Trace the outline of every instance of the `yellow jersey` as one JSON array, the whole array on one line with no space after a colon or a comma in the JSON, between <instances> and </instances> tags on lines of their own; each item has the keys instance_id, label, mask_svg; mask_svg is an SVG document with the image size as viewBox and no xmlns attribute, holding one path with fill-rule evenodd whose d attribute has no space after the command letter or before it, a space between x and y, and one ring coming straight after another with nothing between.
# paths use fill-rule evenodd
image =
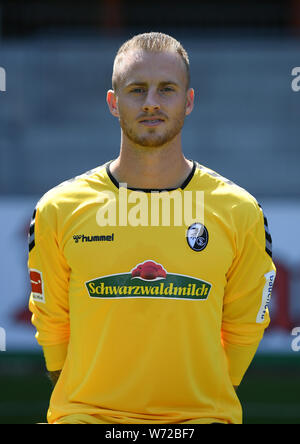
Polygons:
<instances>
[{"instance_id":1,"label":"yellow jersey","mask_svg":"<svg viewBox=\"0 0 300 444\"><path fill-rule=\"evenodd\" d=\"M234 387L239 385L256 351L265 329L270 323L268 308L276 271L272 259L272 241L263 211L255 198L246 191L213 171L195 162L192 171L181 187L174 190L132 190L117 182L110 172L108 163L66 182L45 193L35 208L29 232L29 269L32 288L29 305L38 343L43 347L47 369L51 371L62 370L51 397L47 417L49 423L68 422L68 418L84 415L92 422L136 424L215 423L242 424L242 409ZM166 200L165 215L162 210L164 196ZM190 214L187 218L188 203Z\"/></svg>"}]
</instances>

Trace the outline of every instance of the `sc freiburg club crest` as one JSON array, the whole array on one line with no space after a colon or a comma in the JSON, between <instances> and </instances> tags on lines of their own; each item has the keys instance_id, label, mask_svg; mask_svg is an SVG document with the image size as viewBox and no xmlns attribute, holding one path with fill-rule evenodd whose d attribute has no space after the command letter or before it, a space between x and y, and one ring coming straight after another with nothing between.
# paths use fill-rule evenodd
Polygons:
<instances>
[{"instance_id":1,"label":"sc freiburg club crest","mask_svg":"<svg viewBox=\"0 0 300 444\"><path fill-rule=\"evenodd\" d=\"M209 238L207 229L203 224L199 223L193 223L188 229L186 234L187 242L190 248L195 251L198 252L204 250L208 243Z\"/></svg>"}]
</instances>

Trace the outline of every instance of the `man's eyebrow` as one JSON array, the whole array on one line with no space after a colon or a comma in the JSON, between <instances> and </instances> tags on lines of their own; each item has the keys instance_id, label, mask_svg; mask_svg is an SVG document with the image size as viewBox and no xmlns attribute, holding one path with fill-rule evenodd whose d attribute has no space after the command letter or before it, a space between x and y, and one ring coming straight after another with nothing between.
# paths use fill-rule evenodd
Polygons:
<instances>
[{"instance_id":1,"label":"man's eyebrow","mask_svg":"<svg viewBox=\"0 0 300 444\"><path fill-rule=\"evenodd\" d=\"M133 81L126 84L125 83L125 88L126 88L134 86L147 86L148 83L147 82L137 81ZM163 81L159 82L159 86L172 85L179 87L179 84L173 80L168 80L170 81Z\"/></svg>"},{"instance_id":2,"label":"man's eyebrow","mask_svg":"<svg viewBox=\"0 0 300 444\"><path fill-rule=\"evenodd\" d=\"M166 81L160 82L160 85L164 86L165 85L169 85L180 86L178 83L172 80L168 80L170 81Z\"/></svg>"}]
</instances>

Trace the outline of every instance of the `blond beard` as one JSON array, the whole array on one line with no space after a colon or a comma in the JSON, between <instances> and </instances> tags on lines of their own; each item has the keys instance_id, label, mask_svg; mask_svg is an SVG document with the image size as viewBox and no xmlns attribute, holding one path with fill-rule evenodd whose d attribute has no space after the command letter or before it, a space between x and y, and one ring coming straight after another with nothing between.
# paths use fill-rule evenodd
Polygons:
<instances>
[{"instance_id":1,"label":"blond beard","mask_svg":"<svg viewBox=\"0 0 300 444\"><path fill-rule=\"evenodd\" d=\"M119 119L121 128L128 139L135 144L145 147L159 147L164 145L172 141L181 131L184 124L185 116L185 112L183 115L178 118L174 121L174 125L162 134L155 135L155 128L148 128L148 135L140 135L133 131L131 127L127 124L126 120L121 117L121 115Z\"/></svg>"}]
</instances>

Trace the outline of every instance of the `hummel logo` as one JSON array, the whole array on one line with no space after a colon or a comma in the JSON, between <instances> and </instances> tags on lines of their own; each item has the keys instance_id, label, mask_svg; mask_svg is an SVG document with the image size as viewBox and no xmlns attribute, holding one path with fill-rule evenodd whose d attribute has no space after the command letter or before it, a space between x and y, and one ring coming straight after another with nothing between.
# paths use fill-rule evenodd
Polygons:
<instances>
[{"instance_id":1,"label":"hummel logo","mask_svg":"<svg viewBox=\"0 0 300 444\"><path fill-rule=\"evenodd\" d=\"M99 236L99 235L92 236L78 235L74 235L73 238L75 241L75 243L78 243L80 239L82 243L83 242L93 242L110 241L114 241L114 233L110 234L112 235L103 235Z\"/></svg>"}]
</instances>

